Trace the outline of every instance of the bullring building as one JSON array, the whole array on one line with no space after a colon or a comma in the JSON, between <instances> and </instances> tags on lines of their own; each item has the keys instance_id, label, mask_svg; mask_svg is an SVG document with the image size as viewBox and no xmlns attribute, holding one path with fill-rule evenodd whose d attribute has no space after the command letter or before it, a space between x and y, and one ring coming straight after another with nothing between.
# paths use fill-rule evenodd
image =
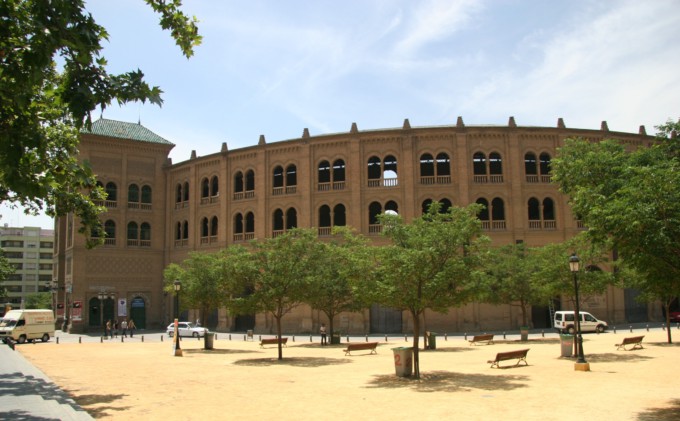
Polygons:
<instances>
[{"instance_id":1,"label":"bullring building","mask_svg":"<svg viewBox=\"0 0 680 421\"><path fill-rule=\"evenodd\" d=\"M632 147L650 144L654 140L641 125L639 133L610 132L605 121L597 130L567 128L561 118L554 127L519 127L511 116L506 126L467 126L459 116L455 126L411 127L407 119L401 127L361 131L354 123L348 132L313 136L305 128L300 138L268 143L262 135L254 146L230 150L224 142L214 154L197 157L194 151L188 160L174 164L168 156L173 144L139 124L103 119L95 121L89 131L81 133L80 160L89 162L108 196L102 204L107 210L101 216L106 234L104 245L91 250L85 248L85 238L77 232L80 222L70 215L55 222L55 277L58 281L58 300L65 305L65 322L72 331L98 331L106 319L133 318L138 328L161 328L172 320L172 297L163 292L163 270L169 263L180 263L192 252L214 252L227 246L275 236L294 227L317 229L319 237L328 236L333 226L350 226L376 243L384 241L377 216L387 210L397 211L407 222L420 215L432 200L459 207L478 202L487 208L479 216L486 234L498 245L523 242L532 247L565 241L584 229L555 185L551 184L550 162L566 138L579 137L595 141L616 137ZM521 319L516 306L472 303L444 314L427 313L427 328L441 332L517 329ZM613 324L659 319L656 308L635 301L636 291L609 287L605 294L586 299L582 308ZM409 332L413 326L405 313L375 305L363 312L340 314L334 322L336 329L352 334ZM275 332L274 324L267 314L232 315L221 309L206 320L208 327L223 331ZM282 319L285 333L317 333L320 323L328 323L323 313L302 305ZM570 308L565 298L532 309L532 327L549 328L550 309Z\"/></svg>"}]
</instances>

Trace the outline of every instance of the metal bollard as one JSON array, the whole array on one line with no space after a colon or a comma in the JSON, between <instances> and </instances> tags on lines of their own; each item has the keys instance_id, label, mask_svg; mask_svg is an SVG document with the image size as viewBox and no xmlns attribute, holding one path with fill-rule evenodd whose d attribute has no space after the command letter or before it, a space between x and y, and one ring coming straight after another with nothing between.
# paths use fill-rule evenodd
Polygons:
<instances>
[{"instance_id":1,"label":"metal bollard","mask_svg":"<svg viewBox=\"0 0 680 421\"><path fill-rule=\"evenodd\" d=\"M406 334L404 337L405 342L407 342L408 341L407 336Z\"/></svg>"},{"instance_id":2,"label":"metal bollard","mask_svg":"<svg viewBox=\"0 0 680 421\"><path fill-rule=\"evenodd\" d=\"M467 332L465 332L464 337L465 340L467 340Z\"/></svg>"},{"instance_id":3,"label":"metal bollard","mask_svg":"<svg viewBox=\"0 0 680 421\"><path fill-rule=\"evenodd\" d=\"M142 334L141 338L141 342L144 342L144 337Z\"/></svg>"},{"instance_id":4,"label":"metal bollard","mask_svg":"<svg viewBox=\"0 0 680 421\"><path fill-rule=\"evenodd\" d=\"M124 336L121 336L121 343L124 343Z\"/></svg>"},{"instance_id":5,"label":"metal bollard","mask_svg":"<svg viewBox=\"0 0 680 421\"><path fill-rule=\"evenodd\" d=\"M632 333L632 325L629 325L630 332Z\"/></svg>"},{"instance_id":6,"label":"metal bollard","mask_svg":"<svg viewBox=\"0 0 680 421\"><path fill-rule=\"evenodd\" d=\"M56 344L59 344L59 337L56 337Z\"/></svg>"},{"instance_id":7,"label":"metal bollard","mask_svg":"<svg viewBox=\"0 0 680 421\"><path fill-rule=\"evenodd\" d=\"M82 343L82 337L79 337L79 343Z\"/></svg>"},{"instance_id":8,"label":"metal bollard","mask_svg":"<svg viewBox=\"0 0 680 421\"><path fill-rule=\"evenodd\" d=\"M368 342L368 336L366 333L365 337L365 341Z\"/></svg>"},{"instance_id":9,"label":"metal bollard","mask_svg":"<svg viewBox=\"0 0 680 421\"><path fill-rule=\"evenodd\" d=\"M448 340L447 335L447 333L444 333L444 340L447 341Z\"/></svg>"},{"instance_id":10,"label":"metal bollard","mask_svg":"<svg viewBox=\"0 0 680 421\"><path fill-rule=\"evenodd\" d=\"M504 330L503 335L503 339L506 339L506 333Z\"/></svg>"},{"instance_id":11,"label":"metal bollard","mask_svg":"<svg viewBox=\"0 0 680 421\"><path fill-rule=\"evenodd\" d=\"M347 335L346 338L346 342L349 343L349 335Z\"/></svg>"},{"instance_id":12,"label":"metal bollard","mask_svg":"<svg viewBox=\"0 0 680 421\"><path fill-rule=\"evenodd\" d=\"M613 333L616 334L616 326L613 326Z\"/></svg>"},{"instance_id":13,"label":"metal bollard","mask_svg":"<svg viewBox=\"0 0 680 421\"><path fill-rule=\"evenodd\" d=\"M662 327L662 331L665 331L665 324L663 324Z\"/></svg>"},{"instance_id":14,"label":"metal bollard","mask_svg":"<svg viewBox=\"0 0 680 421\"><path fill-rule=\"evenodd\" d=\"M541 333L542 337L545 337L545 333L544 330L541 330Z\"/></svg>"},{"instance_id":15,"label":"metal bollard","mask_svg":"<svg viewBox=\"0 0 680 421\"><path fill-rule=\"evenodd\" d=\"M385 342L388 342L388 339L386 334L385 337Z\"/></svg>"},{"instance_id":16,"label":"metal bollard","mask_svg":"<svg viewBox=\"0 0 680 421\"><path fill-rule=\"evenodd\" d=\"M103 343L103 337L100 337L100 343Z\"/></svg>"},{"instance_id":17,"label":"metal bollard","mask_svg":"<svg viewBox=\"0 0 680 421\"><path fill-rule=\"evenodd\" d=\"M292 342L295 342L295 337L296 336L292 335Z\"/></svg>"},{"instance_id":18,"label":"metal bollard","mask_svg":"<svg viewBox=\"0 0 680 421\"><path fill-rule=\"evenodd\" d=\"M229 336L229 340L232 340L232 337L230 333Z\"/></svg>"},{"instance_id":19,"label":"metal bollard","mask_svg":"<svg viewBox=\"0 0 680 421\"><path fill-rule=\"evenodd\" d=\"M244 335L243 338L244 341L246 341L246 335Z\"/></svg>"},{"instance_id":20,"label":"metal bollard","mask_svg":"<svg viewBox=\"0 0 680 421\"><path fill-rule=\"evenodd\" d=\"M312 341L312 336L311 333L309 338L310 344L313 340Z\"/></svg>"},{"instance_id":21,"label":"metal bollard","mask_svg":"<svg viewBox=\"0 0 680 421\"><path fill-rule=\"evenodd\" d=\"M649 332L649 324L647 324L646 327L647 332Z\"/></svg>"}]
</instances>

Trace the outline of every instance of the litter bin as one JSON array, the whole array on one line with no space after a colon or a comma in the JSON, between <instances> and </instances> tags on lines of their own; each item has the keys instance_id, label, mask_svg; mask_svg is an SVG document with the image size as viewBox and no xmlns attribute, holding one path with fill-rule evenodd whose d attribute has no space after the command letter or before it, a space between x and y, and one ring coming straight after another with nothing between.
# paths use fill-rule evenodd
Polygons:
<instances>
[{"instance_id":1,"label":"litter bin","mask_svg":"<svg viewBox=\"0 0 680 421\"><path fill-rule=\"evenodd\" d=\"M571 357L573 348L574 340L574 335L566 334L560 334L561 353L561 357Z\"/></svg>"},{"instance_id":2,"label":"litter bin","mask_svg":"<svg viewBox=\"0 0 680 421\"><path fill-rule=\"evenodd\" d=\"M427 344L428 346L427 348L432 350L436 349L436 341L437 333L433 332L426 332L426 334L428 338Z\"/></svg>"},{"instance_id":3,"label":"litter bin","mask_svg":"<svg viewBox=\"0 0 680 421\"><path fill-rule=\"evenodd\" d=\"M407 377L411 376L412 372L413 347L398 347L396 348L392 348L394 355L394 360L396 375L402 377Z\"/></svg>"},{"instance_id":4,"label":"litter bin","mask_svg":"<svg viewBox=\"0 0 680 421\"><path fill-rule=\"evenodd\" d=\"M204 349L213 349L214 343L214 339L215 333L213 332L206 332L205 335Z\"/></svg>"},{"instance_id":5,"label":"litter bin","mask_svg":"<svg viewBox=\"0 0 680 421\"><path fill-rule=\"evenodd\" d=\"M331 339L330 343L333 345L342 343L341 342L341 334L339 333L334 333L331 335Z\"/></svg>"}]
</instances>

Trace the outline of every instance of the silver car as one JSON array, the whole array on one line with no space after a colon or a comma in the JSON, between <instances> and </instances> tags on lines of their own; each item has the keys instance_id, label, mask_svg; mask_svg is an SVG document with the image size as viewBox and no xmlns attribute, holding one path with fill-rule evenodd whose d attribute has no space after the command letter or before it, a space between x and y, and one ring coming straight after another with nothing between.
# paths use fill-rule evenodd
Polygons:
<instances>
[{"instance_id":1,"label":"silver car","mask_svg":"<svg viewBox=\"0 0 680 421\"><path fill-rule=\"evenodd\" d=\"M189 322L178 322L178 331L180 337L196 337L196 338L205 336L207 329L203 327L197 326L193 323ZM174 322L167 326L167 333L171 338L174 334Z\"/></svg>"}]
</instances>

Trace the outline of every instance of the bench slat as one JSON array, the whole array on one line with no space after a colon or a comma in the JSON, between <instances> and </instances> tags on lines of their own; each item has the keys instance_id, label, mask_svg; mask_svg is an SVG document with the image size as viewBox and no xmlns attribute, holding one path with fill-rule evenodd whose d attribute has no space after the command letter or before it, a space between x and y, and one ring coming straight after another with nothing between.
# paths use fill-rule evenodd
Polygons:
<instances>
[{"instance_id":1,"label":"bench slat","mask_svg":"<svg viewBox=\"0 0 680 421\"><path fill-rule=\"evenodd\" d=\"M641 343L644 337L644 334L643 336L629 337L624 338L622 342L620 344L616 344L618 351L622 348L625 350L643 349L643 347ZM629 349L626 348L627 345L633 345L633 347Z\"/></svg>"}]
</instances>

